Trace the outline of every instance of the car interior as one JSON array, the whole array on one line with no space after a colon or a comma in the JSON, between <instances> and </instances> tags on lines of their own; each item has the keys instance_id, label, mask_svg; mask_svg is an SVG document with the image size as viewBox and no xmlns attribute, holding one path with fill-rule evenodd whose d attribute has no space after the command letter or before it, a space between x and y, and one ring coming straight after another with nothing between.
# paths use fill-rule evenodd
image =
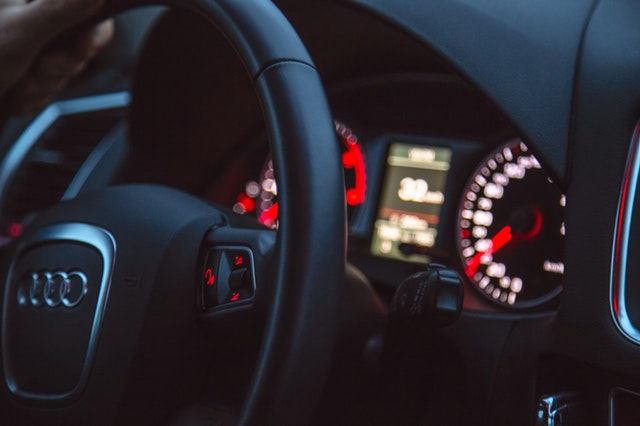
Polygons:
<instances>
[{"instance_id":1,"label":"car interior","mask_svg":"<svg viewBox=\"0 0 640 426\"><path fill-rule=\"evenodd\" d=\"M0 310L0 422L4 425L536 425L640 425L640 284L640 264L631 260L640 252L640 223L634 217L640 162L640 3L615 0L538 1L504 0L246 0L134 1L108 0L96 20L115 16L115 39L44 109L28 116L0 117Z\"/></svg>"}]
</instances>

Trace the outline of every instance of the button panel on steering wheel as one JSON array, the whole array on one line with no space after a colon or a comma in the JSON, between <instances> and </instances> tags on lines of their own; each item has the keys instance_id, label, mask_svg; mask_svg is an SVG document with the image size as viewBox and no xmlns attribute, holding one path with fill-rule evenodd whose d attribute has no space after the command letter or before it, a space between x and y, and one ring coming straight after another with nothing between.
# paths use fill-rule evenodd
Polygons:
<instances>
[{"instance_id":1,"label":"button panel on steering wheel","mask_svg":"<svg viewBox=\"0 0 640 426\"><path fill-rule=\"evenodd\" d=\"M237 246L211 247L207 252L202 274L201 289L202 289L201 306L205 311L219 306L251 302L255 291L255 276L253 254L249 248Z\"/></svg>"}]
</instances>

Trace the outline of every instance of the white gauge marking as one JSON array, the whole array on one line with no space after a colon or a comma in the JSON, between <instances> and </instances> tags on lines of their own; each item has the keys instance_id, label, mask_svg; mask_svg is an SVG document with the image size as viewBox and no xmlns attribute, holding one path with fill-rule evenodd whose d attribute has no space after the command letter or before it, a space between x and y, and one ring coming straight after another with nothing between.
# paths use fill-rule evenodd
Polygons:
<instances>
[{"instance_id":1,"label":"white gauge marking","mask_svg":"<svg viewBox=\"0 0 640 426\"><path fill-rule=\"evenodd\" d=\"M493 203L490 199L483 197L481 197L478 201L478 206L480 209L488 211L492 209Z\"/></svg>"},{"instance_id":2,"label":"white gauge marking","mask_svg":"<svg viewBox=\"0 0 640 426\"><path fill-rule=\"evenodd\" d=\"M487 235L487 228L482 226L474 226L472 232L472 236L475 238L481 239L486 237Z\"/></svg>"},{"instance_id":3,"label":"white gauge marking","mask_svg":"<svg viewBox=\"0 0 640 426\"><path fill-rule=\"evenodd\" d=\"M479 287L482 289L486 288L487 286L490 282L490 278L486 276L485 275L478 283Z\"/></svg>"},{"instance_id":4,"label":"white gauge marking","mask_svg":"<svg viewBox=\"0 0 640 426\"><path fill-rule=\"evenodd\" d=\"M479 239L475 244L474 246L477 252L485 252L491 249L493 245L492 241L489 239Z\"/></svg>"},{"instance_id":5,"label":"white gauge marking","mask_svg":"<svg viewBox=\"0 0 640 426\"><path fill-rule=\"evenodd\" d=\"M492 178L493 182L499 185L503 186L507 186L509 183L509 178L505 175L501 173L495 173Z\"/></svg>"},{"instance_id":6,"label":"white gauge marking","mask_svg":"<svg viewBox=\"0 0 640 426\"><path fill-rule=\"evenodd\" d=\"M507 177L514 179L521 179L525 177L526 171L525 167L522 166L518 164L510 163L508 163L504 165L504 172Z\"/></svg>"},{"instance_id":7,"label":"white gauge marking","mask_svg":"<svg viewBox=\"0 0 640 426\"><path fill-rule=\"evenodd\" d=\"M499 199L503 198L504 190L503 186L492 183L490 183L485 186L484 191L484 195L487 197L495 199Z\"/></svg>"},{"instance_id":8,"label":"white gauge marking","mask_svg":"<svg viewBox=\"0 0 640 426\"><path fill-rule=\"evenodd\" d=\"M523 285L523 281L521 278L515 277L511 279L510 288L513 293L520 293L522 289Z\"/></svg>"},{"instance_id":9,"label":"white gauge marking","mask_svg":"<svg viewBox=\"0 0 640 426\"><path fill-rule=\"evenodd\" d=\"M487 266L486 273L488 276L496 278L503 278L506 272L506 267L504 264L500 263L492 263Z\"/></svg>"},{"instance_id":10,"label":"white gauge marking","mask_svg":"<svg viewBox=\"0 0 640 426\"><path fill-rule=\"evenodd\" d=\"M473 247L468 247L462 251L462 253L465 258L469 258L475 255L476 251Z\"/></svg>"},{"instance_id":11,"label":"white gauge marking","mask_svg":"<svg viewBox=\"0 0 640 426\"><path fill-rule=\"evenodd\" d=\"M510 287L511 282L511 278L507 276L500 278L499 283L500 287L507 289Z\"/></svg>"},{"instance_id":12,"label":"white gauge marking","mask_svg":"<svg viewBox=\"0 0 640 426\"><path fill-rule=\"evenodd\" d=\"M493 213L479 210L473 213L473 222L475 225L484 226L488 227L492 225L493 221Z\"/></svg>"},{"instance_id":13,"label":"white gauge marking","mask_svg":"<svg viewBox=\"0 0 640 426\"><path fill-rule=\"evenodd\" d=\"M513 154L510 148L509 147L505 147L503 150L503 154L505 159L508 161L512 161L513 159Z\"/></svg>"}]
</instances>

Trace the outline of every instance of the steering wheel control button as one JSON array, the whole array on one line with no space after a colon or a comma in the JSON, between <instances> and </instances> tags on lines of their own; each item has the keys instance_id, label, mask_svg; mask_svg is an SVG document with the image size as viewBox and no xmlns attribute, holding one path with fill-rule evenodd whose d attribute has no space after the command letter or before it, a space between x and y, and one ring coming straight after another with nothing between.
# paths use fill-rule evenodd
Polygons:
<instances>
[{"instance_id":1,"label":"steering wheel control button","mask_svg":"<svg viewBox=\"0 0 640 426\"><path fill-rule=\"evenodd\" d=\"M219 258L220 255L218 251L210 251L206 257L202 275L202 287L215 287Z\"/></svg>"},{"instance_id":2,"label":"steering wheel control button","mask_svg":"<svg viewBox=\"0 0 640 426\"><path fill-rule=\"evenodd\" d=\"M229 285L230 289L235 290L239 290L246 286L246 278L249 274L246 268L236 270L232 271L229 278Z\"/></svg>"},{"instance_id":3,"label":"steering wheel control button","mask_svg":"<svg viewBox=\"0 0 640 426\"><path fill-rule=\"evenodd\" d=\"M86 276L81 272L75 271L68 274L67 278L61 286L59 292L62 303L67 307L72 308L77 306L82 301L88 290L88 281Z\"/></svg>"},{"instance_id":4,"label":"steering wheel control button","mask_svg":"<svg viewBox=\"0 0 640 426\"><path fill-rule=\"evenodd\" d=\"M56 307L60 305L61 301L61 288L66 284L67 278L67 273L60 271L56 271L58 272L53 273L51 277L47 282L44 289L44 298L47 306L52 307Z\"/></svg>"},{"instance_id":5,"label":"steering wheel control button","mask_svg":"<svg viewBox=\"0 0 640 426\"><path fill-rule=\"evenodd\" d=\"M255 288L253 258L250 249L243 247L217 247L210 249L206 257L201 279L202 306L205 311L223 305L247 300L252 298Z\"/></svg>"},{"instance_id":6,"label":"steering wheel control button","mask_svg":"<svg viewBox=\"0 0 640 426\"><path fill-rule=\"evenodd\" d=\"M248 262L248 256L246 252L237 250L227 251L227 256L230 263L233 269L242 268L246 266Z\"/></svg>"},{"instance_id":7,"label":"steering wheel control button","mask_svg":"<svg viewBox=\"0 0 640 426\"><path fill-rule=\"evenodd\" d=\"M211 250L206 256L205 262L202 274L201 286L202 292L202 305L204 309L215 307L218 303L217 290L219 283L218 274L219 276L218 267L220 256L219 251Z\"/></svg>"}]
</instances>

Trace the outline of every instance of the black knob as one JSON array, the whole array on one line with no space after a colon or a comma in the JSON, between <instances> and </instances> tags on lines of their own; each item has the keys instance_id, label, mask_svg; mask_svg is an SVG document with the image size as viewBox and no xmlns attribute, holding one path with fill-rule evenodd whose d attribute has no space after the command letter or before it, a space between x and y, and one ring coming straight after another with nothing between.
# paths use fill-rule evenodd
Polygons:
<instances>
[{"instance_id":1,"label":"black knob","mask_svg":"<svg viewBox=\"0 0 640 426\"><path fill-rule=\"evenodd\" d=\"M419 272L410 276L401 283L397 289L391 303L391 317L392 321L403 323L416 323L428 326L442 327L453 323L459 316L462 308L463 296L463 285L458 273L439 264L431 264L426 271Z\"/></svg>"}]
</instances>

